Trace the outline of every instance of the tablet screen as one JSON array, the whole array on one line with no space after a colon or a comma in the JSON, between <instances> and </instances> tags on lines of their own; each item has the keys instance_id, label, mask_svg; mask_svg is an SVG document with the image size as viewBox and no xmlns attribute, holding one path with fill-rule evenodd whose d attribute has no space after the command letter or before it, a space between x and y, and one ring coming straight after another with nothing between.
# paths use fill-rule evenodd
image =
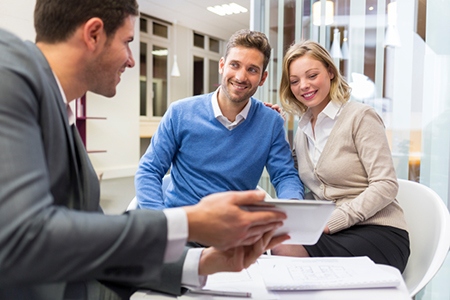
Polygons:
<instances>
[{"instance_id":1,"label":"tablet screen","mask_svg":"<svg viewBox=\"0 0 450 300\"><path fill-rule=\"evenodd\" d=\"M285 212L288 218L283 222L283 226L276 230L276 235L288 233L291 238L283 243L288 244L294 244L311 245L316 243L323 231L330 216L334 209L335 205L333 201L319 200L300 200L278 199L265 199L261 204L246 206L242 208L250 211L267 210L277 210Z\"/></svg>"}]
</instances>

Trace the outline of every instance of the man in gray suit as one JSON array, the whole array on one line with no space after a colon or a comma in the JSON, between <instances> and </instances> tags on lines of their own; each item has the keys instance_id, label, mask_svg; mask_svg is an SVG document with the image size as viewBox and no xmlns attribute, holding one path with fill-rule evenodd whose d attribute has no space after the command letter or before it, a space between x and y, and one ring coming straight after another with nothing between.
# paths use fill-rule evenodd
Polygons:
<instances>
[{"instance_id":1,"label":"man in gray suit","mask_svg":"<svg viewBox=\"0 0 450 300\"><path fill-rule=\"evenodd\" d=\"M114 96L122 72L135 64L128 44L133 40L135 20L138 12L136 0L37 0L35 10L36 44L22 41L10 33L0 30L0 299L126 299L138 287L154 288L169 293L180 294L182 285L202 286L206 275L221 271L239 271L253 263L263 251L285 240L287 236L273 237L274 230L280 226L286 215L273 212L248 212L240 209L241 205L252 204L263 200L264 193L256 191L220 193L205 197L198 205L161 211L134 211L116 216L103 215L99 206L99 183L67 108L66 104L90 91L109 97ZM188 240L214 246L206 249L185 249L184 245Z\"/></svg>"}]
</instances>

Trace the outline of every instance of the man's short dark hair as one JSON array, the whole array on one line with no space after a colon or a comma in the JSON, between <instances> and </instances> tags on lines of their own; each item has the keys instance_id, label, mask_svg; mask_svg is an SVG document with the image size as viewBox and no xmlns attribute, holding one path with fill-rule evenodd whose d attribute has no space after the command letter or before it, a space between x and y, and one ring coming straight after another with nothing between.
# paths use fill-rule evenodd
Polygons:
<instances>
[{"instance_id":1,"label":"man's short dark hair","mask_svg":"<svg viewBox=\"0 0 450 300\"><path fill-rule=\"evenodd\" d=\"M125 18L131 15L136 17L139 13L138 6L136 0L37 0L34 13L34 22L36 33L36 42L55 43L65 41L73 34L78 27L93 17L98 17L103 21L105 32L108 38L114 35L119 27L124 23Z\"/></svg>"},{"instance_id":2,"label":"man's short dark hair","mask_svg":"<svg viewBox=\"0 0 450 300\"><path fill-rule=\"evenodd\" d=\"M252 31L248 29L239 30L232 35L229 40L226 47L225 60L230 50L235 47L253 48L259 50L264 56L263 71L265 71L270 59L271 51L271 47L267 38L265 34L261 32L256 31Z\"/></svg>"}]
</instances>

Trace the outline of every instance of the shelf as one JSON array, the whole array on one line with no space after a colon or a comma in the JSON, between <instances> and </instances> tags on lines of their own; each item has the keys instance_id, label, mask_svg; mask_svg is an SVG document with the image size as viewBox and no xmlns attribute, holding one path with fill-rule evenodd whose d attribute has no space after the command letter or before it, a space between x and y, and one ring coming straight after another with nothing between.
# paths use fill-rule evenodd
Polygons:
<instances>
[{"instance_id":1,"label":"shelf","mask_svg":"<svg viewBox=\"0 0 450 300\"><path fill-rule=\"evenodd\" d=\"M94 117L82 116L78 116L77 115L76 120L86 120L93 119L106 120L106 117Z\"/></svg>"},{"instance_id":2,"label":"shelf","mask_svg":"<svg viewBox=\"0 0 450 300\"><path fill-rule=\"evenodd\" d=\"M80 98L76 100L76 109L75 122L81 138L83 143L86 149L86 131L87 125L86 127L87 120L106 120L106 117L98 117L86 116L86 97L85 95ZM87 150L88 153L103 153L107 152L107 150Z\"/></svg>"},{"instance_id":3,"label":"shelf","mask_svg":"<svg viewBox=\"0 0 450 300\"><path fill-rule=\"evenodd\" d=\"M107 150L87 150L87 153L103 153L107 152Z\"/></svg>"}]
</instances>

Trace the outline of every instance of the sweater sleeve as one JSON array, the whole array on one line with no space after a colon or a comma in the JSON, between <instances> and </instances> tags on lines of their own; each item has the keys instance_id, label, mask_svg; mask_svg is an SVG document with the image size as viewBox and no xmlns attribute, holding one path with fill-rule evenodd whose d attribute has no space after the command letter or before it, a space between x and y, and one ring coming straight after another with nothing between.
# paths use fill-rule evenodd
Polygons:
<instances>
[{"instance_id":1,"label":"sweater sleeve","mask_svg":"<svg viewBox=\"0 0 450 300\"><path fill-rule=\"evenodd\" d=\"M273 185L277 193L278 198L283 199L304 199L304 187L294 166L294 162L288 141L286 139L283 123L281 118L279 118L274 131L273 143L272 143L266 167L269 173Z\"/></svg>"},{"instance_id":2,"label":"sweater sleeve","mask_svg":"<svg viewBox=\"0 0 450 300\"><path fill-rule=\"evenodd\" d=\"M365 221L387 206L394 200L398 190L398 184L390 150L386 136L383 122L376 112L371 107L357 116L355 121L353 134L355 147L361 163L367 175L367 187L357 196L352 200L344 203L337 208L333 213L328 224L331 234ZM362 183L355 183L355 185L361 185Z\"/></svg>"},{"instance_id":3,"label":"sweater sleeve","mask_svg":"<svg viewBox=\"0 0 450 300\"><path fill-rule=\"evenodd\" d=\"M175 130L173 124L174 113L173 104L168 110L162 119L154 136L152 137L151 142L146 152L141 158L135 178L136 197L140 208L149 209L165 209L162 188L162 179L169 169L178 148Z\"/></svg>"}]
</instances>

